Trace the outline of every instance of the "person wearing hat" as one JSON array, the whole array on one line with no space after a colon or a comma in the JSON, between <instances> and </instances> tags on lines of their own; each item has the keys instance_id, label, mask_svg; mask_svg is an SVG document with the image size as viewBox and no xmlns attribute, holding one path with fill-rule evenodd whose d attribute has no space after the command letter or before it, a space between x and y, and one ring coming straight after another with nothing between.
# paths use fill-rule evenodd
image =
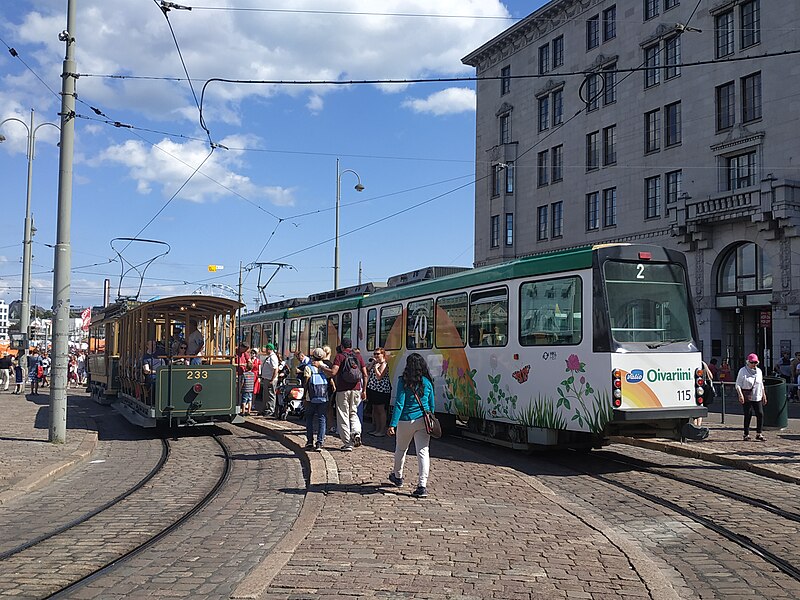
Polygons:
<instances>
[{"instance_id":1,"label":"person wearing hat","mask_svg":"<svg viewBox=\"0 0 800 600\"><path fill-rule=\"evenodd\" d=\"M262 412L262 416L274 416L276 409L276 392L279 369L279 361L273 344L268 343L265 348L267 353L261 366L261 374L262 394L264 401L264 407Z\"/></svg>"},{"instance_id":2,"label":"person wearing hat","mask_svg":"<svg viewBox=\"0 0 800 600\"><path fill-rule=\"evenodd\" d=\"M328 379L320 367L313 363L322 364L326 358L326 354L323 348L317 348L312 351L311 360L304 368L303 376L306 392L304 396L306 424L306 435L307 441L305 449L321 451L324 444L327 422L328 386ZM316 443L313 442L316 434Z\"/></svg>"},{"instance_id":3,"label":"person wearing hat","mask_svg":"<svg viewBox=\"0 0 800 600\"><path fill-rule=\"evenodd\" d=\"M745 442L751 439L749 433L752 414L755 413L756 417L757 441L765 441L762 431L763 421L763 407L767 402L762 372L758 367L759 359L756 354L752 353L747 356L746 364L740 369L736 380L735 387L744 410L744 421L743 425Z\"/></svg>"}]
</instances>

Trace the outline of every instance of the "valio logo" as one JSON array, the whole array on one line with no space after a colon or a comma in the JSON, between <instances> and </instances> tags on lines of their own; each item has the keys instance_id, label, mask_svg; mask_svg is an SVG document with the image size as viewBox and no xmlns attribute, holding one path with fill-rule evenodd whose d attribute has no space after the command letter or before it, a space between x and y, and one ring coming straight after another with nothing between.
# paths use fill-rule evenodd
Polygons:
<instances>
[{"instance_id":1,"label":"valio logo","mask_svg":"<svg viewBox=\"0 0 800 600\"><path fill-rule=\"evenodd\" d=\"M626 383L636 383L641 382L644 378L644 374L643 370L639 369L633 369L630 373L626 374Z\"/></svg>"}]
</instances>

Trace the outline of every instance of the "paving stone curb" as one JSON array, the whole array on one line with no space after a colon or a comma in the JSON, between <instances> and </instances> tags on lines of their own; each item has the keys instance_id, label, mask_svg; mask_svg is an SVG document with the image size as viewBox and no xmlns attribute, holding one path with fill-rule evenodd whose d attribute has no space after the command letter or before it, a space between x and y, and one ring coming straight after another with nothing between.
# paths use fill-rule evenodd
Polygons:
<instances>
[{"instance_id":1,"label":"paving stone curb","mask_svg":"<svg viewBox=\"0 0 800 600\"><path fill-rule=\"evenodd\" d=\"M88 430L78 447L69 457L58 462L43 467L0 493L0 506L12 500L41 487L53 479L64 474L91 456L98 444L98 434L96 422L90 418L86 418L86 426Z\"/></svg>"},{"instance_id":2,"label":"paving stone curb","mask_svg":"<svg viewBox=\"0 0 800 600\"><path fill-rule=\"evenodd\" d=\"M775 469L754 464L748 458L740 459L705 451L695 446L679 445L674 443L651 440L620 437L613 437L612 442L659 451L678 456L702 460L751 472L756 474L786 482L800 485L800 477Z\"/></svg>"},{"instance_id":3,"label":"paving stone curb","mask_svg":"<svg viewBox=\"0 0 800 600\"><path fill-rule=\"evenodd\" d=\"M339 482L338 473L335 461L327 450L320 452L305 452L291 425L278 421L268 421L248 419L241 427L273 437L283 445L295 452L308 470L309 478L307 492L299 514L288 534L273 547L263 561L246 576L233 591L229 598L238 600L258 599L269 587L274 579L293 556L297 548L311 531L323 507L328 486Z\"/></svg>"}]
</instances>

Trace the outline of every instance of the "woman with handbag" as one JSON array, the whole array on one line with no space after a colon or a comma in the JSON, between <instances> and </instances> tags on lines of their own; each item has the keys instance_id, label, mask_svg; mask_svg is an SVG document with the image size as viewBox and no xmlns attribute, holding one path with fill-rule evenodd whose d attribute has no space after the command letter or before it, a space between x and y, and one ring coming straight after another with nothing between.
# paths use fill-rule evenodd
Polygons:
<instances>
[{"instance_id":1,"label":"woman with handbag","mask_svg":"<svg viewBox=\"0 0 800 600\"><path fill-rule=\"evenodd\" d=\"M370 434L377 437L385 436L387 416L387 408L390 403L392 388L388 370L388 364L385 350L379 346L374 352L374 358L368 369L368 378L366 386L367 392L367 399L372 410L372 418L374 429Z\"/></svg>"},{"instance_id":2,"label":"woman with handbag","mask_svg":"<svg viewBox=\"0 0 800 600\"><path fill-rule=\"evenodd\" d=\"M397 393L391 421L387 431L388 435L396 437L396 446L394 456L394 471L388 476L391 483L398 487L403 486L403 472L408 448L413 437L415 443L418 465L419 483L412 495L419 498L427 497L427 483L430 465L429 456L429 445L431 436L426 427L425 412L433 413L435 409L433 381L424 358L419 353L413 353L408 356L403 374L398 378Z\"/></svg>"},{"instance_id":3,"label":"woman with handbag","mask_svg":"<svg viewBox=\"0 0 800 600\"><path fill-rule=\"evenodd\" d=\"M762 431L763 421L763 407L767 402L762 371L758 368L759 360L757 354L751 353L748 357L745 365L740 370L737 377L735 387L744 410L744 421L743 425L745 442L751 440L749 432L752 415L754 412L756 416L757 441L765 441Z\"/></svg>"}]
</instances>

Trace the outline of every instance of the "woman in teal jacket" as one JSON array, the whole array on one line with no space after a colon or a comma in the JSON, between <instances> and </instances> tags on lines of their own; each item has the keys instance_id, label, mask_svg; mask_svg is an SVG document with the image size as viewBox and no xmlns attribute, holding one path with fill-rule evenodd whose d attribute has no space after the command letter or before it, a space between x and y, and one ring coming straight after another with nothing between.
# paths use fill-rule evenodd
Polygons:
<instances>
[{"instance_id":1,"label":"woman in teal jacket","mask_svg":"<svg viewBox=\"0 0 800 600\"><path fill-rule=\"evenodd\" d=\"M413 353L408 356L404 372L398 380L397 391L391 422L387 430L388 435L397 437L394 459L394 470L389 476L389 480L398 487L403 485L403 471L408 448L413 437L417 452L419 479L418 487L411 495L422 498L427 496L427 482L430 468L429 453L430 436L426 431L422 407L429 412L435 412L434 393L432 378L424 359L419 353Z\"/></svg>"}]
</instances>

